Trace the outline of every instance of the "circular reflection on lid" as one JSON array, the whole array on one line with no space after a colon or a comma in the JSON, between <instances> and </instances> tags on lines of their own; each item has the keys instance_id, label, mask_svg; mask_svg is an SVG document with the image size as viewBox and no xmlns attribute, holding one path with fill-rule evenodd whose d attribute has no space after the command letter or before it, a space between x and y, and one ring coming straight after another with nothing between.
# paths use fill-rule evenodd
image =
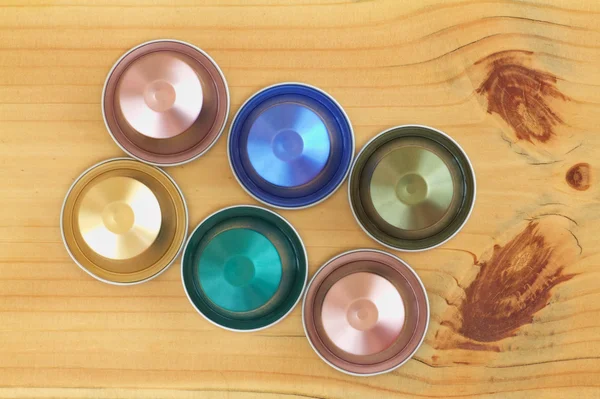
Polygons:
<instances>
[{"instance_id":1,"label":"circular reflection on lid","mask_svg":"<svg viewBox=\"0 0 600 399\"><path fill-rule=\"evenodd\" d=\"M90 168L77 178L66 195L61 214L61 230L65 246L69 254L82 269L99 280L115 284L132 284L146 281L158 275L174 262L183 246L187 232L187 209L183 195L173 180L162 170L131 159L119 158L102 162Z\"/></svg>"},{"instance_id":2,"label":"circular reflection on lid","mask_svg":"<svg viewBox=\"0 0 600 399\"><path fill-rule=\"evenodd\" d=\"M283 83L268 87L256 93L242 105L232 123L228 143L228 155L233 172L244 189L257 200L277 208L292 209L308 207L326 199L342 184L349 171L354 151L354 139L350 121L341 106L328 94L312 86L298 83Z\"/></svg>"},{"instance_id":3,"label":"circular reflection on lid","mask_svg":"<svg viewBox=\"0 0 600 399\"><path fill-rule=\"evenodd\" d=\"M115 64L108 74L102 95L102 107L105 124L114 141L127 153L138 160L158 166L172 166L188 162L204 154L217 140L224 129L229 111L229 93L225 77L213 59L202 50L190 44L173 40L157 40L141 44L126 52Z\"/></svg>"},{"instance_id":4,"label":"circular reflection on lid","mask_svg":"<svg viewBox=\"0 0 600 399\"><path fill-rule=\"evenodd\" d=\"M344 253L333 258L320 268L309 283L303 304L302 313L303 324L309 342L317 354L327 363L340 371L357 376L375 375L393 370L411 358L424 339L429 319L429 307L426 292L418 276L406 263L392 255L381 251L362 249Z\"/></svg>"},{"instance_id":5,"label":"circular reflection on lid","mask_svg":"<svg viewBox=\"0 0 600 399\"><path fill-rule=\"evenodd\" d=\"M452 177L448 166L443 159L425 148L414 145L409 145L393 150L382 158L375 168L370 181L370 195L373 206L379 215L388 223L395 227L405 230L421 230L432 226L441 220L450 207L454 193Z\"/></svg>"},{"instance_id":6,"label":"circular reflection on lid","mask_svg":"<svg viewBox=\"0 0 600 399\"><path fill-rule=\"evenodd\" d=\"M276 247L266 236L254 230L246 228L234 228L222 232L211 239L200 256L198 269L200 286L207 296L218 306L232 312L247 312L255 310L264 305L273 297L279 287L282 276L282 263Z\"/></svg>"},{"instance_id":7,"label":"circular reflection on lid","mask_svg":"<svg viewBox=\"0 0 600 399\"><path fill-rule=\"evenodd\" d=\"M173 137L182 133L190 128L199 115L202 105L202 86L198 76L192 67L179 57L177 53L165 51L152 53L142 56L128 67L123 74L117 87L117 95L122 113L129 124L140 133L150 137L159 139Z\"/></svg>"},{"instance_id":8,"label":"circular reflection on lid","mask_svg":"<svg viewBox=\"0 0 600 399\"><path fill-rule=\"evenodd\" d=\"M321 317L324 330L333 343L341 349L349 353L357 355L371 355L382 351L392 345L401 332L404 322L404 304L398 291L390 281L374 273L359 272L347 276L334 283L325 296L323 301Z\"/></svg>"},{"instance_id":9,"label":"circular reflection on lid","mask_svg":"<svg viewBox=\"0 0 600 399\"><path fill-rule=\"evenodd\" d=\"M367 234L382 244L395 249L409 251L420 251L438 246L452 238L465 224L473 208L476 192L475 174L467 155L457 143L444 133L428 127L416 125L394 127L379 134L362 148L352 168L349 183L349 199L353 213L359 224Z\"/></svg>"},{"instance_id":10,"label":"circular reflection on lid","mask_svg":"<svg viewBox=\"0 0 600 399\"><path fill-rule=\"evenodd\" d=\"M78 212L78 220L79 230L86 244L98 254L111 259L130 259L142 253L152 245L158 236L161 225L161 212L159 203L153 192L145 185L139 181L132 178L115 176L108 178L89 188L82 196Z\"/></svg>"},{"instance_id":11,"label":"circular reflection on lid","mask_svg":"<svg viewBox=\"0 0 600 399\"><path fill-rule=\"evenodd\" d=\"M249 160L260 177L277 186L290 187L298 186L308 183L321 173L329 158L331 145L327 128L323 120L311 109L303 105L292 103L275 104L256 117L249 130L246 148Z\"/></svg>"}]
</instances>

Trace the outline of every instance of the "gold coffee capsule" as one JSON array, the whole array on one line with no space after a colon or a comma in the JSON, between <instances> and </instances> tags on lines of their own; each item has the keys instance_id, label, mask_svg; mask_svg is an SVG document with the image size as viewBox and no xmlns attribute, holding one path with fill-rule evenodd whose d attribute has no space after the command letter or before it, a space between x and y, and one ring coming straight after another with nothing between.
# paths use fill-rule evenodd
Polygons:
<instances>
[{"instance_id":1,"label":"gold coffee capsule","mask_svg":"<svg viewBox=\"0 0 600 399\"><path fill-rule=\"evenodd\" d=\"M158 275L174 262L183 246L187 232L188 216L184 197L174 181L162 170L128 158L118 158L102 162L85 171L73 184L66 195L61 214L61 230L65 246L69 254L80 267L94 277L104 282L118 284L132 284L146 281Z\"/></svg>"}]
</instances>

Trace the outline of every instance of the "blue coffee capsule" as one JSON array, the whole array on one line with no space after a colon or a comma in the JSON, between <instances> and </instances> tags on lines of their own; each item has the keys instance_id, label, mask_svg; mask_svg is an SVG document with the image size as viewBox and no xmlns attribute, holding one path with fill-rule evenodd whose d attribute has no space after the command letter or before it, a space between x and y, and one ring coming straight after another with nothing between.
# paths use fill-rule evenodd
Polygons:
<instances>
[{"instance_id":1,"label":"blue coffee capsule","mask_svg":"<svg viewBox=\"0 0 600 399\"><path fill-rule=\"evenodd\" d=\"M340 105L327 93L312 86L298 83L283 83L268 87L256 93L242 105L232 123L228 143L228 156L233 173L244 189L257 200L277 208L294 209L312 206L326 199L342 184L349 172L354 152L354 137L350 120Z\"/></svg>"}]
</instances>

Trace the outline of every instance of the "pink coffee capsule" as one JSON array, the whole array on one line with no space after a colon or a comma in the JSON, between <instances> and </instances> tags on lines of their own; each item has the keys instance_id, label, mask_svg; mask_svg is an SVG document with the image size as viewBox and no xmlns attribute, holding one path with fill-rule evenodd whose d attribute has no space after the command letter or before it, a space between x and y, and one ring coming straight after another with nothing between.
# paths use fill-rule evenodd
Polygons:
<instances>
[{"instance_id":1,"label":"pink coffee capsule","mask_svg":"<svg viewBox=\"0 0 600 399\"><path fill-rule=\"evenodd\" d=\"M365 376L388 372L400 366L412 357L424 339L429 319L429 307L426 291L417 274L404 262L395 256L381 251L363 249L344 253L327 262L315 275L308 287L303 306L303 321L306 334L311 345L318 355L327 363L338 370L352 375Z\"/></svg>"},{"instance_id":2,"label":"pink coffee capsule","mask_svg":"<svg viewBox=\"0 0 600 399\"><path fill-rule=\"evenodd\" d=\"M189 162L206 152L218 139L224 128L229 110L229 94L225 77L213 59L197 47L183 42L168 40L159 40L141 44L125 53L116 63L107 78L102 97L103 115L108 130L115 141L125 152L141 161L160 166L170 166Z\"/></svg>"}]
</instances>

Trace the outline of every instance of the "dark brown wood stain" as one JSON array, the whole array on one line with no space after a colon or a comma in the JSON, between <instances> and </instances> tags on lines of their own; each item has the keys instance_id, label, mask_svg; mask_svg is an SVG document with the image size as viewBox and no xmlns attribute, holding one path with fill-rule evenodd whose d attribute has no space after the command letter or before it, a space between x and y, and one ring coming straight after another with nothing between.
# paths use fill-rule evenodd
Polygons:
<instances>
[{"instance_id":1,"label":"dark brown wood stain","mask_svg":"<svg viewBox=\"0 0 600 399\"><path fill-rule=\"evenodd\" d=\"M570 187L580 191L588 190L591 184L590 171L590 165L587 163L577 163L570 168L567 172L565 178Z\"/></svg>"},{"instance_id":2,"label":"dark brown wood stain","mask_svg":"<svg viewBox=\"0 0 600 399\"><path fill-rule=\"evenodd\" d=\"M496 352L501 352L500 348L496 345L485 344L474 342L464 341L466 342L458 342L456 343L456 347L460 349L473 350L484 350Z\"/></svg>"},{"instance_id":3,"label":"dark brown wood stain","mask_svg":"<svg viewBox=\"0 0 600 399\"><path fill-rule=\"evenodd\" d=\"M565 265L560 261L560 257L553 257L554 248L547 241L537 221L531 221L523 231L503 246L496 245L490 258L479 263L480 269L478 275L465 291L465 299L460 308L461 322L458 331L461 335L478 342L492 342L511 336L521 326L532 322L534 314L546 306L550 297L552 288L559 284L572 278L573 274L563 274Z\"/></svg>"},{"instance_id":4,"label":"dark brown wood stain","mask_svg":"<svg viewBox=\"0 0 600 399\"><path fill-rule=\"evenodd\" d=\"M477 93L487 96L487 112L491 114L495 113L511 126L518 140L523 140L533 143L534 141L544 143L555 137L554 127L565 122L553 109L549 103L549 98L557 98L563 100L569 99L556 88L557 77L551 74L529 67L526 57L532 56L533 52L519 51L506 51L493 54L476 63L488 63L488 73L487 77L477 90Z\"/></svg>"}]
</instances>

